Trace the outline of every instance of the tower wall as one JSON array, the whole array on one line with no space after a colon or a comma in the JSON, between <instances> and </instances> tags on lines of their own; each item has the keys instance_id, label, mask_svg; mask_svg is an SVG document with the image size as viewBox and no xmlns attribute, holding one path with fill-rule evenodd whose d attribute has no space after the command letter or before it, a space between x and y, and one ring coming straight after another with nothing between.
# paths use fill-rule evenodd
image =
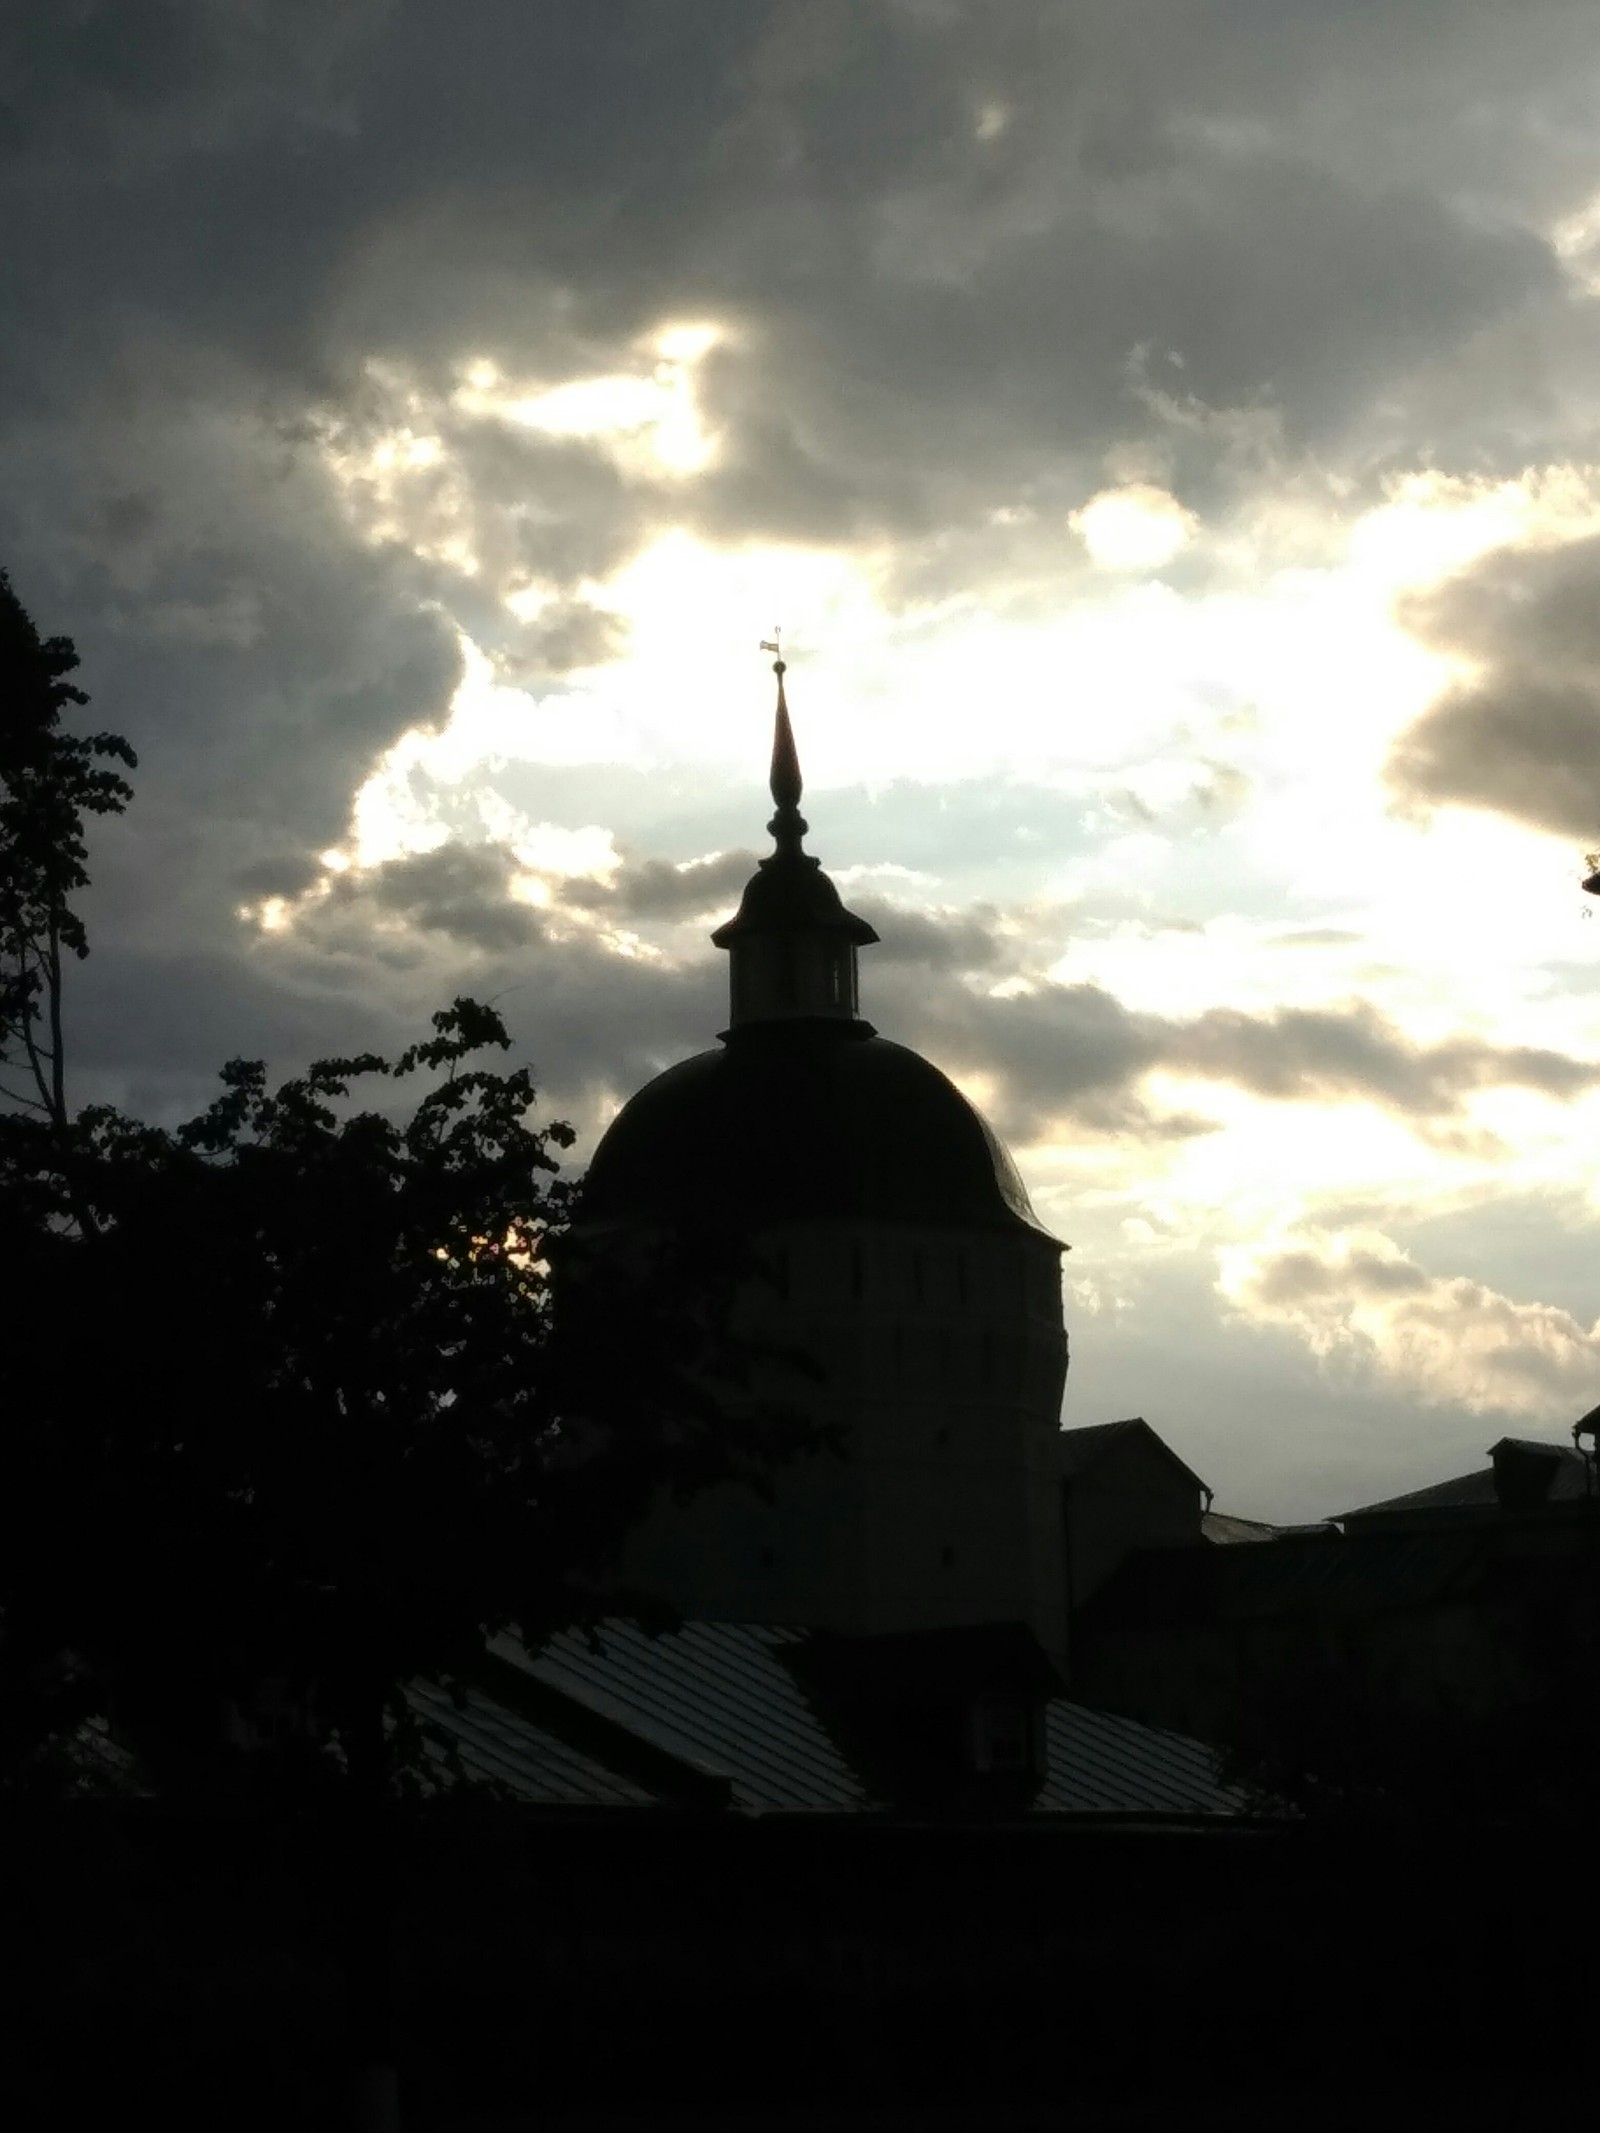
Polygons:
<instances>
[{"instance_id":1,"label":"tower wall","mask_svg":"<svg viewBox=\"0 0 1600 2133\"><path fill-rule=\"evenodd\" d=\"M718 1488L683 1506L662 1502L631 1542L623 1570L691 1615L799 1622L864 1633L1013 1620L1029 1623L1048 1651L1063 1651L1067 1608L1055 1445L1066 1364L1057 1245L1038 1231L811 1220L768 1230L758 1247L772 1278L749 1287L739 1314L744 1331L814 1358L818 1380L772 1371L765 1389L844 1429L847 1455L813 1454L773 1471L771 1505L744 1489Z\"/></svg>"}]
</instances>

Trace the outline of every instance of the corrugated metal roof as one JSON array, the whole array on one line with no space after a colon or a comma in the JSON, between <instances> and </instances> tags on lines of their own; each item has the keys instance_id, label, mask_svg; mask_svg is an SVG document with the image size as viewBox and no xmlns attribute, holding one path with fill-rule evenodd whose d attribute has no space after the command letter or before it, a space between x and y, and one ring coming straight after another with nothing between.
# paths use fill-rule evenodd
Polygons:
<instances>
[{"instance_id":1,"label":"corrugated metal roof","mask_svg":"<svg viewBox=\"0 0 1600 2133\"><path fill-rule=\"evenodd\" d=\"M113 1734L108 1721L102 1714L86 1717L65 1747L65 1760L74 1774L68 1788L69 1795L92 1796L111 1794L129 1797L149 1797L153 1789L135 1754Z\"/></svg>"},{"instance_id":2,"label":"corrugated metal roof","mask_svg":"<svg viewBox=\"0 0 1600 2133\"><path fill-rule=\"evenodd\" d=\"M1057 1699L1047 1705L1046 1730L1049 1776L1035 1803L1035 1812L1232 1815L1245 1811L1245 1795L1218 1782L1214 1752L1204 1744L1116 1715Z\"/></svg>"},{"instance_id":3,"label":"corrugated metal roof","mask_svg":"<svg viewBox=\"0 0 1600 2133\"><path fill-rule=\"evenodd\" d=\"M494 1639L490 1650L541 1683L674 1757L730 1780L732 1805L745 1813L843 1811L869 1806L868 1794L777 1654L802 1639L806 1632L774 1626L698 1622L653 1637L631 1623L607 1621L596 1629L597 1649L581 1631L562 1631L531 1656L510 1636Z\"/></svg>"},{"instance_id":4,"label":"corrugated metal roof","mask_svg":"<svg viewBox=\"0 0 1600 2133\"><path fill-rule=\"evenodd\" d=\"M468 1778L501 1784L523 1800L547 1806L638 1806L654 1804L654 1794L569 1744L554 1733L473 1688L459 1706L444 1687L417 1681L408 1686L407 1697L418 1717L451 1735Z\"/></svg>"},{"instance_id":5,"label":"corrugated metal roof","mask_svg":"<svg viewBox=\"0 0 1600 2133\"><path fill-rule=\"evenodd\" d=\"M810 1639L806 1631L758 1625L695 1622L654 1637L628 1622L602 1623L597 1651L580 1631L565 1631L532 1656L510 1637L493 1640L494 1653L550 1691L681 1761L730 1780L729 1806L742 1813L856 1813L878 1807L783 1659ZM1049 1777L1035 1804L1038 1814L1236 1814L1245 1806L1242 1796L1217 1782L1211 1749L1181 1736L1057 1698L1045 1707ZM474 1698L474 1754L495 1765L486 1775L514 1766L523 1796L550 1801L582 1798L588 1804L637 1804L651 1797L551 1739L546 1730L507 1712L490 1722ZM445 1699L432 1710L459 1734L461 1721Z\"/></svg>"}]
</instances>

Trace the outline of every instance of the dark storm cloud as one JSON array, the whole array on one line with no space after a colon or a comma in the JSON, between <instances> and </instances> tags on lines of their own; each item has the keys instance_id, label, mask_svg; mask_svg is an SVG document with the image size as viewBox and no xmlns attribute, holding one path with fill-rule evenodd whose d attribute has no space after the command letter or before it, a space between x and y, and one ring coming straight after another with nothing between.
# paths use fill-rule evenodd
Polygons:
<instances>
[{"instance_id":1,"label":"dark storm cloud","mask_svg":"<svg viewBox=\"0 0 1600 2133\"><path fill-rule=\"evenodd\" d=\"M504 893L512 871L504 855L447 849L336 881L300 907L287 930L252 933L245 951L195 952L153 943L95 956L71 979L73 1073L78 1101L110 1101L169 1120L195 1111L214 1093L216 1071L229 1056L264 1057L275 1073L291 1074L313 1056L375 1050L390 1055L427 1034L428 1015L462 993L494 1004L509 1026L515 1061L528 1061L551 1113L571 1117L590 1136L607 1109L666 1065L707 1045L726 1020L725 971L710 953L685 964L622 954L593 934L567 932L553 941L536 911Z\"/></svg>"},{"instance_id":2,"label":"dark storm cloud","mask_svg":"<svg viewBox=\"0 0 1600 2133\"><path fill-rule=\"evenodd\" d=\"M1182 355L1171 383L1209 408L1271 399L1296 435L1326 437L1379 387L1552 282L1541 248L1429 182L1437 128L1379 176L1295 123L1327 103L1330 76L1377 76L1388 56L1365 11L1337 10L1314 40L1239 21L1236 9L1093 5L923 6L727 0L680 12L642 1L393 6L270 14L240 6L77 10L37 6L36 115L12 182L40 224L19 248L19 293L49 301L63 245L75 248L99 292L89 336L155 315L278 381L348 391L362 355L399 356L429 375L467 352L562 376L582 371L663 313L709 308L753 336L754 360L726 354L709 379L730 458L696 500L707 524L738 532L927 523L994 490L1082 475L1106 440L1149 417L1128 394L1127 361L1137 346ZM1472 41L1459 27L1407 61L1472 76ZM95 42L119 57L80 73L82 48ZM1157 428L1192 459L1214 445Z\"/></svg>"},{"instance_id":3,"label":"dark storm cloud","mask_svg":"<svg viewBox=\"0 0 1600 2133\"><path fill-rule=\"evenodd\" d=\"M1534 223L1592 190L1592 9L1561 4L1293 8L1124 0L700 0L690 9L650 0L474 0L14 0L1 19L0 554L42 627L78 638L97 721L126 730L142 752L136 813L96 843L97 952L140 959L146 991L238 957L270 992L238 906L303 884L311 855L341 837L362 774L397 735L444 717L464 626L506 675L539 687L617 649L616 627L583 590L668 522L733 539L903 536L901 588L981 575L991 509L1026 504L1048 557L1066 512L1103 480L1106 451L1135 449L1199 505L1360 439L1360 476L1429 433L1441 365L1468 339L1486 354L1458 431L1486 435L1527 385L1508 323L1550 310L1561 284ZM700 375L724 458L692 483L647 479L580 441L537 438L449 400L459 361L491 356L512 376L556 381L641 366L638 336L672 317L728 326ZM353 955L342 983L380 998L406 936L626 989L638 1012L665 995L595 951L537 943L533 917L437 854L339 906L344 925L373 929L370 972ZM329 453L357 462L411 394L443 442L443 470L408 484L401 534L458 532L479 558L476 578L414 552L329 476ZM1081 1001L1068 1067L1113 1088L1114 1019ZM680 874L623 871L622 914L670 917ZM926 968L984 967L949 928L903 935ZM515 576L545 583L551 604L518 624L499 599ZM1559 757L1574 713L1566 696L1543 713ZM1027 1087L1049 1030L1016 1037Z\"/></svg>"},{"instance_id":4,"label":"dark storm cloud","mask_svg":"<svg viewBox=\"0 0 1600 2133\"><path fill-rule=\"evenodd\" d=\"M904 908L873 897L855 896L849 899L851 908L877 930L881 939L873 952L873 967L904 963L939 972L974 972L994 970L1011 961L1016 944L1005 939L1001 931L1001 914L991 905L978 905L963 911L930 912Z\"/></svg>"},{"instance_id":5,"label":"dark storm cloud","mask_svg":"<svg viewBox=\"0 0 1600 2133\"><path fill-rule=\"evenodd\" d=\"M334 876L328 887L329 902L336 912L366 901L381 914L394 914L422 931L447 935L451 940L491 952L521 948L541 938L543 929L536 909L512 896L512 884L518 870L514 856L498 846L447 844L433 851L406 856L375 867L367 877Z\"/></svg>"},{"instance_id":6,"label":"dark storm cloud","mask_svg":"<svg viewBox=\"0 0 1600 2133\"><path fill-rule=\"evenodd\" d=\"M726 964L706 946L674 937L675 954L631 954L590 922L624 917L671 925L729 908L753 861L736 851L683 867L632 856L609 883L567 879L544 910L517 895L521 864L501 846L450 844L355 873L327 875L291 909L282 932L257 932L244 957L145 948L93 961L74 988L83 1094L168 1111L196 1107L223 1056L262 1051L286 1070L314 1050L394 1049L418 1035L426 1010L464 991L500 1004L557 1108L587 1128L659 1068L708 1045L725 1019ZM1229 1084L1265 1101L1370 1102L1404 1119L1425 1136L1447 1130L1472 1090L1513 1085L1565 1100L1600 1082L1600 1066L1534 1047L1498 1047L1472 1036L1416 1045L1367 1005L1258 1014L1219 1009L1185 1019L1131 1010L1099 985L1046 983L990 992L996 970L1014 963L1003 915L986 908L929 915L881 904L872 913L886 945L864 955L863 1010L885 1035L914 1046L954 1075L985 1078L992 1122L1019 1147L1073 1133L1157 1142L1216 1130L1206 1117L1156 1108L1144 1085L1157 1069ZM205 995L178 1023L170 1013L168 987Z\"/></svg>"},{"instance_id":7,"label":"dark storm cloud","mask_svg":"<svg viewBox=\"0 0 1600 2133\"><path fill-rule=\"evenodd\" d=\"M1368 1102L1402 1117L1425 1133L1453 1117L1472 1090L1515 1085L1564 1101L1600 1083L1600 1065L1538 1048L1494 1046L1472 1036L1419 1046L1362 1002L1331 1010L1286 1010L1260 1015L1217 1009L1187 1020L1132 1011L1099 986L1045 984L998 997L952 982L929 994L890 969L880 980L875 969L864 983L867 1010L887 1033L916 1044L951 1072L987 1074L998 1089L996 1124L1025 1146L1073 1124L1097 1133L1183 1133L1210 1130L1206 1121L1187 1116L1164 1119L1150 1109L1139 1089L1146 1075L1158 1069L1230 1084L1267 1101Z\"/></svg>"},{"instance_id":8,"label":"dark storm cloud","mask_svg":"<svg viewBox=\"0 0 1600 2133\"><path fill-rule=\"evenodd\" d=\"M1600 828L1600 537L1545 551L1500 550L1436 591L1409 603L1403 619L1427 644L1472 662L1472 677L1449 688L1398 741L1387 769L1391 783L1406 798L1433 803L1456 802L1488 808L1576 838L1593 839Z\"/></svg>"},{"instance_id":9,"label":"dark storm cloud","mask_svg":"<svg viewBox=\"0 0 1600 2133\"><path fill-rule=\"evenodd\" d=\"M102 924L120 927L145 899L171 924L173 899L195 892L184 925L232 913L236 878L263 863L291 868L345 833L352 795L379 753L407 727L436 725L446 714L460 666L453 630L437 609L425 605L418 570L352 543L324 483L282 451L250 413L200 403L184 420L168 405L139 406L128 421L106 399L85 407L77 424L31 432L0 461L14 476L0 510L27 562L13 582L41 628L75 637L95 720L127 733L141 756L131 826L148 855L141 881L136 852L116 838L96 840L96 883L127 860ZM187 843L182 878L160 858L172 838ZM172 367L201 389L192 360L175 353Z\"/></svg>"}]
</instances>

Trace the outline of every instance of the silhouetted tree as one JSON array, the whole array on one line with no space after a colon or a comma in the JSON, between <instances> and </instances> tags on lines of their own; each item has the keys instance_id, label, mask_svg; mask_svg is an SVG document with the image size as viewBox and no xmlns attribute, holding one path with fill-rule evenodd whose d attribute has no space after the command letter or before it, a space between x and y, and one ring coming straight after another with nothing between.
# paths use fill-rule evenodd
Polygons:
<instances>
[{"instance_id":1,"label":"silhouetted tree","mask_svg":"<svg viewBox=\"0 0 1600 2133\"><path fill-rule=\"evenodd\" d=\"M61 726L63 708L88 702L86 695L65 679L80 663L70 639L41 639L4 573L0 571L0 1069L8 1070L0 1089L10 1101L63 1135L69 1124L62 1010L64 959L88 954L87 935L71 899L88 884L84 816L120 812L132 797L131 787L106 761L136 765L128 742L115 733L74 734Z\"/></svg>"},{"instance_id":2,"label":"silhouetted tree","mask_svg":"<svg viewBox=\"0 0 1600 2133\"><path fill-rule=\"evenodd\" d=\"M273 1090L260 1063L233 1062L215 1104L175 1132L91 1110L79 1122L96 1233L64 1241L72 1292L92 1295L96 1338L70 1368L77 1472L95 1478L94 1515L52 1605L78 1614L72 1642L128 1705L170 1684L173 1732L149 1732L171 1782L212 1782L200 1741L218 1699L243 1696L268 1672L317 1689L340 1732L383 1702L398 1715L401 1683L466 1664L487 1628L523 1623L533 1635L617 1600L605 1583L606 1558L655 1489L750 1473L807 1439L802 1422L751 1400L747 1428L730 1419L729 1380L740 1369L723 1308L739 1270L698 1258L665 1290L655 1269L651 1311L629 1310L629 1338L574 1347L558 1336L551 1257L566 1235L572 1198L553 1153L573 1140L566 1124L532 1124L536 1093L528 1068L494 1073L478 1061L509 1041L495 1011L463 999L435 1017L435 1035L390 1063L373 1056L323 1062ZM407 1116L351 1103L356 1087L418 1078L427 1084Z\"/></svg>"},{"instance_id":3,"label":"silhouetted tree","mask_svg":"<svg viewBox=\"0 0 1600 2133\"><path fill-rule=\"evenodd\" d=\"M710 1243L676 1261L680 1277L582 1268L588 1322L625 1312L628 1337L574 1342L558 1334L551 1257L569 1225L570 1189L555 1173L571 1128L531 1123L536 1092L528 1069L494 1073L480 1059L509 1041L494 1011L461 999L434 1019L435 1035L402 1055L325 1061L273 1090L260 1063L233 1062L210 1109L174 1132L91 1109L78 1120L71 1162L52 1169L45 1139L31 1184L54 1272L35 1309L70 1298L48 1334L56 1364L35 1397L28 1589L17 1594L15 1637L38 1664L69 1654L79 1698L98 1696L166 1793L212 1792L258 1778L263 1765L223 1737L222 1710L251 1711L262 1682L279 1683L308 1724L272 1766L275 1784L318 1788L348 1825L342 1856L363 1891L351 1912L370 1938L357 1977L380 1977L384 1876L373 1860L385 1804L439 1771L405 1698L408 1681L470 1676L487 1632L516 1627L527 1639L649 1596L618 1594L606 1579L609 1555L654 1491L762 1469L812 1438L802 1417L752 1397L738 1414L739 1351L727 1332L727 1305L743 1269ZM353 1090L417 1078L425 1085L408 1115L355 1105ZM54 1218L81 1194L91 1219L73 1231Z\"/></svg>"},{"instance_id":4,"label":"silhouetted tree","mask_svg":"<svg viewBox=\"0 0 1600 2133\"><path fill-rule=\"evenodd\" d=\"M73 737L59 726L76 657L65 639L43 641L1 580L0 1055L18 1076L0 1116L0 1268L11 1335L0 1384L0 1790L45 1792L74 1782L73 1739L84 1718L107 1716L169 1797L253 1787L327 1808L351 1896L358 2023L369 2060L386 2053L386 1811L444 1774L405 1697L409 1681L470 1676L489 1632L515 1627L528 1640L619 1607L666 1619L649 1595L618 1592L608 1572L618 1542L662 1485L683 1494L720 1477L752 1479L819 1436L797 1413L738 1389L745 1361L729 1333L728 1304L747 1271L726 1242L684 1229L658 1260L566 1257L568 1287L583 1306L558 1317L552 1259L568 1232L572 1190L557 1174L570 1127L535 1123L532 1074L484 1064L509 1041L494 1011L461 998L401 1057L328 1060L273 1088L261 1063L231 1062L209 1110L176 1131L67 1103L61 1011L62 960L87 948L71 899L88 881L84 818L124 807L131 789L103 760L134 761L118 736ZM272 1682L304 1722L267 1757L242 1752L261 1687Z\"/></svg>"},{"instance_id":5,"label":"silhouetted tree","mask_svg":"<svg viewBox=\"0 0 1600 2133\"><path fill-rule=\"evenodd\" d=\"M87 954L87 935L72 900L88 884L85 817L121 811L132 789L107 761L135 764L132 748L116 733L76 734L62 727L63 711L88 701L66 678L79 663L67 638L42 638L0 571L0 1284L9 1335L0 1376L0 1787L59 1789L74 1778L65 1750L93 1699L88 1682L32 1606L50 1543L36 1512L51 1465L69 1456L53 1427L56 1409L39 1391L54 1378L53 1396L61 1394L62 1340L71 1338L62 1232L83 1219L84 1204L72 1185L71 1120L67 1097L63 994L65 961Z\"/></svg>"}]
</instances>

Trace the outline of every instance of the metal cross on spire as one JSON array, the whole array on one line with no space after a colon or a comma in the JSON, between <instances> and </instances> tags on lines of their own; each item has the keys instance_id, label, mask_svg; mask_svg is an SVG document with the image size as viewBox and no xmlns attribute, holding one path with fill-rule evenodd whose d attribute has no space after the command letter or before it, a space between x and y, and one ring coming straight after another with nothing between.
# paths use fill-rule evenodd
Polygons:
<instances>
[{"instance_id":1,"label":"metal cross on spire","mask_svg":"<svg viewBox=\"0 0 1600 2133\"><path fill-rule=\"evenodd\" d=\"M774 653L773 670L777 678L777 700L769 785L776 811L769 828L781 850L798 851L807 826L798 811L803 787L797 751L786 702L784 682L786 663L781 654L781 630L775 625L772 640L762 640L760 649Z\"/></svg>"}]
</instances>

